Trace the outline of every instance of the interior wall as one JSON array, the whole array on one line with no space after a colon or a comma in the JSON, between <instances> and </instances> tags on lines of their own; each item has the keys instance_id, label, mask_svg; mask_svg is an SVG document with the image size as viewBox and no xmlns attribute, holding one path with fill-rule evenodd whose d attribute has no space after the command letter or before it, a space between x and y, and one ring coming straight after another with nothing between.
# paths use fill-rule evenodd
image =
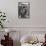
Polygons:
<instances>
[{"instance_id":1,"label":"interior wall","mask_svg":"<svg viewBox=\"0 0 46 46\"><path fill-rule=\"evenodd\" d=\"M1 10L5 12L6 12L7 20L8 20L5 25L7 27L46 27L46 0L17 0L19 1L15 0L0 0L0 10ZM30 18L28 19L18 19L18 2L30 2Z\"/></svg>"}]
</instances>

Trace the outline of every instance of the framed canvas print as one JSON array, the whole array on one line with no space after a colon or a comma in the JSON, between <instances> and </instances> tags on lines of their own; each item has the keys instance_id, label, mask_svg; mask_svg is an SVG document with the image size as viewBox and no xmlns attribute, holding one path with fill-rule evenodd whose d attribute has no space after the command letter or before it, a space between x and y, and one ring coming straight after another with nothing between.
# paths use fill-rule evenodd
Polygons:
<instances>
[{"instance_id":1,"label":"framed canvas print","mask_svg":"<svg viewBox=\"0 0 46 46\"><path fill-rule=\"evenodd\" d=\"M29 13L30 15L30 3L28 2L18 2L18 18L30 18Z\"/></svg>"}]
</instances>

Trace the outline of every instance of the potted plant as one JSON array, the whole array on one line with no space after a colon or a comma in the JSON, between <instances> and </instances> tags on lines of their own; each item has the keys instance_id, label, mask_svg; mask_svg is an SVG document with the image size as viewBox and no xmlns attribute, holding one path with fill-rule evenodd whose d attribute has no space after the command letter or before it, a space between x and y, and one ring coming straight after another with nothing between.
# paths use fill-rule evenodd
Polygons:
<instances>
[{"instance_id":1,"label":"potted plant","mask_svg":"<svg viewBox=\"0 0 46 46\"><path fill-rule=\"evenodd\" d=\"M6 19L6 16L4 12L0 11L0 27L3 28L4 28L4 23Z\"/></svg>"}]
</instances>

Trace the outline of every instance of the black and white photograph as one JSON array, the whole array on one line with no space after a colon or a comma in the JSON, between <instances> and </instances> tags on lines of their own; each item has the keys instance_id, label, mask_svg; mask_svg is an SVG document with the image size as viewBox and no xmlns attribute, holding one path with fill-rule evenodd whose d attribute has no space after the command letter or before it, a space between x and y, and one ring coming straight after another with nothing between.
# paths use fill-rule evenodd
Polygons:
<instances>
[{"instance_id":1,"label":"black and white photograph","mask_svg":"<svg viewBox=\"0 0 46 46\"><path fill-rule=\"evenodd\" d=\"M30 16L29 17L30 11L29 12L30 9L30 3L28 2L18 2L18 18L29 18Z\"/></svg>"}]
</instances>

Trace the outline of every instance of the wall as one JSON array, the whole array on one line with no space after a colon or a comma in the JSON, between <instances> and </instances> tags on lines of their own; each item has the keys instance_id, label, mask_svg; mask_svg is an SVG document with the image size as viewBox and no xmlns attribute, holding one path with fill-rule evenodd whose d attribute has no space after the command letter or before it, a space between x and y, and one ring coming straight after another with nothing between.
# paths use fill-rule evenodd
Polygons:
<instances>
[{"instance_id":1,"label":"wall","mask_svg":"<svg viewBox=\"0 0 46 46\"><path fill-rule=\"evenodd\" d=\"M6 25L6 27L46 27L46 7L45 3L46 5L46 0L17 0L19 1L15 0L0 0L0 8L1 10L6 12L7 17L8 21ZM28 19L18 19L18 2L30 2L30 18Z\"/></svg>"}]
</instances>

